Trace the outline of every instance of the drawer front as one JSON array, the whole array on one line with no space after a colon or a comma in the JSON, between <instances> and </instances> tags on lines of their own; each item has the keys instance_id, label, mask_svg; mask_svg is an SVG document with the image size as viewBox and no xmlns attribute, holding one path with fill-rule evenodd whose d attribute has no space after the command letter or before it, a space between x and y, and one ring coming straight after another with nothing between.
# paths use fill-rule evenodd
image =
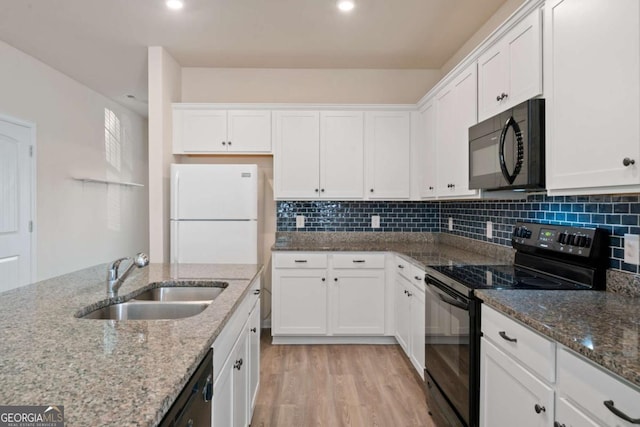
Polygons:
<instances>
[{"instance_id":1,"label":"drawer front","mask_svg":"<svg viewBox=\"0 0 640 427\"><path fill-rule=\"evenodd\" d=\"M385 269L385 257L384 253L377 254L365 253L340 253L333 255L333 268L338 269L352 269L356 268L373 269Z\"/></svg>"},{"instance_id":2,"label":"drawer front","mask_svg":"<svg viewBox=\"0 0 640 427\"><path fill-rule=\"evenodd\" d=\"M602 368L591 363L562 346L558 348L557 387L560 397L565 398L573 403L580 409L601 421L602 425L613 426L630 426L634 425L615 414L605 405L605 401L616 410L621 412L634 419L640 419L640 389L633 387Z\"/></svg>"},{"instance_id":3,"label":"drawer front","mask_svg":"<svg viewBox=\"0 0 640 427\"><path fill-rule=\"evenodd\" d=\"M291 252L293 253L280 253L274 254L274 268L303 268L318 269L327 267L327 254L320 253Z\"/></svg>"},{"instance_id":4,"label":"drawer front","mask_svg":"<svg viewBox=\"0 0 640 427\"><path fill-rule=\"evenodd\" d=\"M512 356L548 382L555 382L555 342L543 336L514 320L485 305L482 305L482 328L483 336L493 342L496 346Z\"/></svg>"},{"instance_id":5,"label":"drawer front","mask_svg":"<svg viewBox=\"0 0 640 427\"><path fill-rule=\"evenodd\" d=\"M403 258L398 256L396 259L396 272L411 282L415 286L421 289L425 288L424 287L424 281L425 271L421 268L417 266Z\"/></svg>"}]
</instances>

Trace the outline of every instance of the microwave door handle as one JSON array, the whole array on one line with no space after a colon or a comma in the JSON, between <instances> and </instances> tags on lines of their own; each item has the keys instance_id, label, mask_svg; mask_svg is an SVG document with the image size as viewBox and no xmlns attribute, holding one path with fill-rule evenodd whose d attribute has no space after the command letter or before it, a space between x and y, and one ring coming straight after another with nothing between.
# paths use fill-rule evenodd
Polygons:
<instances>
[{"instance_id":1,"label":"microwave door handle","mask_svg":"<svg viewBox=\"0 0 640 427\"><path fill-rule=\"evenodd\" d=\"M501 132L499 148L499 160L502 173L507 182L512 185L521 170L524 156L524 144L521 129L515 120L512 115L507 121ZM517 158L513 173L509 173L505 159L504 150L507 132L511 126L513 129L516 137L517 151Z\"/></svg>"}]
</instances>

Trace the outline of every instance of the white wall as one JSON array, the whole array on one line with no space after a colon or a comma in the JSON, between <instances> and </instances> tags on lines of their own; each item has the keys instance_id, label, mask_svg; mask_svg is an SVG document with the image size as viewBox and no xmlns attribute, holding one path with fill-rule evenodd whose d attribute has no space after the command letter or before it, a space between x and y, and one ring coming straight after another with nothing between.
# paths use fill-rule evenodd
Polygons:
<instances>
[{"instance_id":1,"label":"white wall","mask_svg":"<svg viewBox=\"0 0 640 427\"><path fill-rule=\"evenodd\" d=\"M30 56L0 41L0 113L36 123L37 129L37 214L35 228L37 239L37 279L43 279L148 250L148 188L146 120L112 101ZM104 108L109 108L117 114L125 130L122 153L122 167L120 172L113 169L105 159ZM145 184L144 189L98 184L83 184L70 177L106 178Z\"/></svg>"},{"instance_id":2,"label":"white wall","mask_svg":"<svg viewBox=\"0 0 640 427\"><path fill-rule=\"evenodd\" d=\"M375 103L392 104L415 103L440 79L440 70L376 70L354 69L262 69L240 68L182 68L182 102L267 103Z\"/></svg>"},{"instance_id":3,"label":"white wall","mask_svg":"<svg viewBox=\"0 0 640 427\"><path fill-rule=\"evenodd\" d=\"M148 47L148 57L149 133L149 212L150 258L151 262L169 262L169 220L170 198L170 164L175 161L172 152L172 112L171 103L180 101L181 67L163 47Z\"/></svg>"}]
</instances>

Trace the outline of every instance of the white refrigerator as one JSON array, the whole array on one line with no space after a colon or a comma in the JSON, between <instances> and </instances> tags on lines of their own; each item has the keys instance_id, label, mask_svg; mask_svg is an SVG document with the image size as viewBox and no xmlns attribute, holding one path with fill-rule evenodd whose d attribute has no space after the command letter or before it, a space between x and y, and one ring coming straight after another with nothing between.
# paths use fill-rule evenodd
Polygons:
<instances>
[{"instance_id":1,"label":"white refrigerator","mask_svg":"<svg viewBox=\"0 0 640 427\"><path fill-rule=\"evenodd\" d=\"M256 264L258 259L258 231L257 227L258 197L258 165L213 165L191 164L171 164L170 250L172 263L211 263Z\"/></svg>"}]
</instances>

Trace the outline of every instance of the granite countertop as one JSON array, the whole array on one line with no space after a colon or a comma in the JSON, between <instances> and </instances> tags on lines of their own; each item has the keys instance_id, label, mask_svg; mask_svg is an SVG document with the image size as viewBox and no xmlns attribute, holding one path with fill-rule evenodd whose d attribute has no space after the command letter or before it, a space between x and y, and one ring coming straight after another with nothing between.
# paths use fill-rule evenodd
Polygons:
<instances>
[{"instance_id":1,"label":"granite countertop","mask_svg":"<svg viewBox=\"0 0 640 427\"><path fill-rule=\"evenodd\" d=\"M640 387L640 309L640 298L608 292L594 291L546 291L524 290L480 290L475 293L486 304L518 320L544 335L575 351L639 387Z\"/></svg>"},{"instance_id":2,"label":"granite countertop","mask_svg":"<svg viewBox=\"0 0 640 427\"><path fill-rule=\"evenodd\" d=\"M0 405L64 405L66 426L110 425L117 426L131 425L150 426L158 424L201 361L262 268L258 265L185 265L151 264L132 273L119 291L120 299L126 299L129 294L151 283L169 281L174 285L189 284L204 286L213 280L229 282L229 286L201 314L178 320L123 321L78 319L74 315L91 305L97 306L106 304L106 265L99 265L9 291L0 294L0 385Z\"/></svg>"}]
</instances>

